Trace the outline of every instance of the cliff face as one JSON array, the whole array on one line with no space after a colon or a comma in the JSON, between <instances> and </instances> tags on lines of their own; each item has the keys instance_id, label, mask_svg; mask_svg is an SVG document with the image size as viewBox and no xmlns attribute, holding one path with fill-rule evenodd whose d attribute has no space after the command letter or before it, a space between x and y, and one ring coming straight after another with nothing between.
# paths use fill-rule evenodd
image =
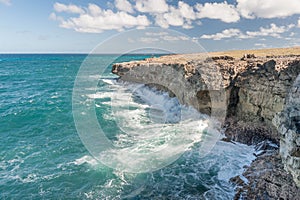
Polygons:
<instances>
[{"instance_id":1,"label":"cliff face","mask_svg":"<svg viewBox=\"0 0 300 200\"><path fill-rule=\"evenodd\" d=\"M176 58L171 57L167 60L153 59L149 59L145 61L122 63L113 65L112 73L119 75L121 80L147 84L156 87L156 88L168 91L171 95L175 95L181 104L193 106L201 112L206 114L210 114L214 116L218 116L219 120L225 119L227 102L226 99L226 93L225 88L223 85L223 79L216 65L212 65L212 60L194 59L185 60Z\"/></svg>"},{"instance_id":2,"label":"cliff face","mask_svg":"<svg viewBox=\"0 0 300 200\"><path fill-rule=\"evenodd\" d=\"M244 65L246 69L240 72L233 81L233 87L227 89L231 91L233 98L229 101L237 103L228 106L228 111L231 111L231 115L239 122L228 128L227 133L231 138L244 143L250 144L259 142L259 140L270 139L279 144L280 136L272 121L276 114L284 109L285 103L285 99L293 83L300 71L300 67L299 58L295 57L291 57L289 58L274 58L270 60L266 59L249 59ZM249 123L242 123L244 122L251 122Z\"/></svg>"},{"instance_id":3,"label":"cliff face","mask_svg":"<svg viewBox=\"0 0 300 200\"><path fill-rule=\"evenodd\" d=\"M262 64L256 61L254 62L249 62L248 64L256 67L251 67L240 75L236 84L236 86L240 88L239 93L238 115L240 119L246 118L247 119L254 117L262 121L266 121L270 123L274 117L275 114L283 110L285 97L287 96L287 93L300 71L300 66L299 61L291 61L288 59L275 59L266 62Z\"/></svg>"},{"instance_id":4,"label":"cliff face","mask_svg":"<svg viewBox=\"0 0 300 200\"><path fill-rule=\"evenodd\" d=\"M284 110L276 115L273 121L274 125L277 127L281 135L280 144L280 154L282 158L284 165L285 169L291 173L297 185L300 186L300 74L294 83L290 90L289 94L286 100L286 104Z\"/></svg>"},{"instance_id":5,"label":"cliff face","mask_svg":"<svg viewBox=\"0 0 300 200\"><path fill-rule=\"evenodd\" d=\"M171 95L176 95L181 103L192 106L204 113L209 114L222 120L227 127L226 133L229 138L242 142L250 144L256 143L264 139L270 139L276 142L280 142L280 152L286 169L291 172L296 183L300 185L299 177L300 171L300 154L299 123L300 117L299 94L300 88L298 83L291 89L293 84L300 72L300 57L296 56L267 58L265 57L256 58L252 55L241 60L237 60L231 57L225 56L209 58L202 58L201 55L179 55L177 56L165 56L161 58L153 58L137 62L120 63L113 66L112 72L120 76L122 80L149 84L163 90L169 91ZM290 90L291 92L289 98L286 98Z\"/></svg>"}]
</instances>

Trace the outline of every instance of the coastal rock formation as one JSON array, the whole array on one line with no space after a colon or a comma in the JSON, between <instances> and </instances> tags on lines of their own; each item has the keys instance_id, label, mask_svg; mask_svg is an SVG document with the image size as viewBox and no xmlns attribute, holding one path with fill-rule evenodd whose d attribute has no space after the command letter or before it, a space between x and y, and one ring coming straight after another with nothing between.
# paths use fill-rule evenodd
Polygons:
<instances>
[{"instance_id":1,"label":"coastal rock formation","mask_svg":"<svg viewBox=\"0 0 300 200\"><path fill-rule=\"evenodd\" d=\"M281 135L280 142L280 154L282 158L284 165L285 169L291 173L297 185L300 186L300 74L294 83L294 84L290 90L289 96L286 98L286 102L285 109L276 116L273 121L274 124L278 129Z\"/></svg>"},{"instance_id":2,"label":"coastal rock formation","mask_svg":"<svg viewBox=\"0 0 300 200\"><path fill-rule=\"evenodd\" d=\"M247 167L243 175L249 182L244 182L243 179L238 176L231 178L231 182L237 185L237 192L234 199L284 199L295 200L299 199L300 193L300 188L298 188L293 181L293 177L285 172L284 168L279 155L275 153L270 155L266 154L258 157L251 165L252 166Z\"/></svg>"},{"instance_id":3,"label":"coastal rock formation","mask_svg":"<svg viewBox=\"0 0 300 200\"><path fill-rule=\"evenodd\" d=\"M232 115L236 119L232 126L229 127L226 132L229 137L233 139L244 143L251 144L251 142L244 142L245 138L243 134L251 138L252 143L256 143L260 140L269 139L276 143L279 143L280 135L273 125L272 121L276 114L280 112L284 109L285 99L293 83L300 71L300 63L297 57L292 57L290 58L274 58L271 60L266 61L266 59L249 59L245 65L247 70L243 70L233 81L234 85L232 88L228 88L236 99L235 98L236 103L228 106L228 111L233 110L231 111ZM244 122L251 122L250 124Z\"/></svg>"},{"instance_id":4,"label":"coastal rock formation","mask_svg":"<svg viewBox=\"0 0 300 200\"><path fill-rule=\"evenodd\" d=\"M295 181L299 186L299 168L300 164L299 113L299 94L300 88L298 80L293 88L292 86L297 77L300 73L300 56L268 57L244 56L242 59L235 59L229 56L221 56L209 58L195 54L193 55L182 55L164 56L160 58L151 58L143 61L122 63L118 63L113 66L112 72L120 76L122 80L155 85L159 88L168 91L176 96L182 104L193 106L201 112L208 114L219 119L224 119L225 135L230 139L248 144L256 144L264 140L268 139L276 143L280 143L280 154L284 163L285 169L289 171L293 176ZM289 91L291 91L289 98L287 98Z\"/></svg>"},{"instance_id":5,"label":"coastal rock formation","mask_svg":"<svg viewBox=\"0 0 300 200\"><path fill-rule=\"evenodd\" d=\"M197 59L194 58L186 59L186 57L177 57L167 60L154 58L143 61L115 64L113 67L112 72L120 76L121 80L142 83L156 87L159 89L165 90L176 96L181 104L192 106L201 112L206 114L210 114L220 119L220 120L225 119L227 105L225 88L223 85L223 79L221 74L218 69L218 66L214 65L213 60Z\"/></svg>"}]
</instances>

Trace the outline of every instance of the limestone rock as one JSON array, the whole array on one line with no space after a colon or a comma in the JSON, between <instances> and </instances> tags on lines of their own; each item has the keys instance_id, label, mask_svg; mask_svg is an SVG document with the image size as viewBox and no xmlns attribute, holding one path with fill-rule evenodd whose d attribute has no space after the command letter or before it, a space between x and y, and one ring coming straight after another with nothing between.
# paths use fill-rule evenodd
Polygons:
<instances>
[{"instance_id":1,"label":"limestone rock","mask_svg":"<svg viewBox=\"0 0 300 200\"><path fill-rule=\"evenodd\" d=\"M280 156L276 153L269 155L263 155L258 157L246 170L243 175L247 180L248 182L241 181L237 178L233 178L232 182L237 185L237 191L235 199L268 199L273 200L281 199L298 200L300 196L300 188L297 187L293 181L292 176L286 173L283 165L281 162Z\"/></svg>"},{"instance_id":2,"label":"limestone rock","mask_svg":"<svg viewBox=\"0 0 300 200\"><path fill-rule=\"evenodd\" d=\"M278 129L281 133L280 146L280 153L285 169L291 173L297 185L300 187L300 89L299 91L300 85L300 74L295 81L286 100L285 109L281 112L277 114L273 121L274 124Z\"/></svg>"},{"instance_id":3,"label":"limestone rock","mask_svg":"<svg viewBox=\"0 0 300 200\"><path fill-rule=\"evenodd\" d=\"M300 57L295 55L289 56L255 57L255 55L246 55L240 61L228 56L221 56L208 58L200 54L194 54L192 55L180 55L164 56L160 58L150 58L143 61L135 61L124 63L118 63L113 65L112 73L119 75L122 80L154 85L159 89L167 91L174 96L176 96L181 104L192 106L202 112L215 117L226 125L225 133L229 139L242 142L248 144L256 144L264 140L268 139L278 144L280 139L280 153L286 170L291 173L295 182L300 186L300 140L299 136L300 122L300 88L299 77L293 87L293 84L300 72ZM288 188L288 185L282 185L280 180L274 179L270 173L265 173L265 181L255 183L259 187L265 187L269 197L278 195L284 199L293 199L293 196L289 196L282 188ZM263 199L265 194L263 189L259 195ZM277 173L275 164L272 172ZM279 184L270 184L270 181L277 182Z\"/></svg>"}]
</instances>

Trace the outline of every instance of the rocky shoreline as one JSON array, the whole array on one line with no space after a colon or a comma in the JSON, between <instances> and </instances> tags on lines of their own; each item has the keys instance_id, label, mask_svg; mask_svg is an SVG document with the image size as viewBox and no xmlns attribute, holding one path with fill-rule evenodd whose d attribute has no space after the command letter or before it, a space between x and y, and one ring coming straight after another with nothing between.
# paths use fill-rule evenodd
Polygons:
<instances>
[{"instance_id":1,"label":"rocky shoreline","mask_svg":"<svg viewBox=\"0 0 300 200\"><path fill-rule=\"evenodd\" d=\"M297 199L300 195L300 134L299 130L300 112L300 61L300 55L258 57L249 54L240 59L227 56L206 57L201 54L191 54L189 55L173 55L147 59L143 61L135 61L124 63L118 63L113 66L112 72L120 76L122 80L147 84L158 89L168 91L170 95L175 95L182 104L193 106L201 112L215 117L222 122L227 141L235 141L251 145L256 143L262 152L252 164L245 169L244 175L248 180L247 184L239 177L233 177L232 182L237 185L236 199ZM279 147L270 146L266 141L270 141Z\"/></svg>"},{"instance_id":2,"label":"rocky shoreline","mask_svg":"<svg viewBox=\"0 0 300 200\"><path fill-rule=\"evenodd\" d=\"M295 184L291 175L285 171L279 155L278 150L270 153L266 153L257 157L250 166L246 166L244 173L241 175L246 178L247 182L243 181L240 176L233 177L230 181L237 185L235 197L234 199L281 199L298 200L300 195L300 190Z\"/></svg>"}]
</instances>

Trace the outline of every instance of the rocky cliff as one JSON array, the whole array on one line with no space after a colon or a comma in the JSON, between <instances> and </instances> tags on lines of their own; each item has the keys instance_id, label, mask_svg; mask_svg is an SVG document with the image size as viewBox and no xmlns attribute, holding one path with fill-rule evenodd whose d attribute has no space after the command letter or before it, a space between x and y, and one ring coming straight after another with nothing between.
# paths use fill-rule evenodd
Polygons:
<instances>
[{"instance_id":1,"label":"rocky cliff","mask_svg":"<svg viewBox=\"0 0 300 200\"><path fill-rule=\"evenodd\" d=\"M291 173L294 179L298 186L300 185L300 75L299 75L293 85L289 90L289 94L287 98L286 97L286 102L285 107L282 112L278 113L273 120L274 125L278 128L281 136L280 141L280 154L282 158L284 165L285 169Z\"/></svg>"},{"instance_id":2,"label":"rocky cliff","mask_svg":"<svg viewBox=\"0 0 300 200\"><path fill-rule=\"evenodd\" d=\"M254 144L266 139L272 140L273 142L280 143L280 153L285 167L293 176L295 182L300 186L300 139L299 126L300 114L299 97L300 87L298 78L294 86L293 85L297 77L300 73L300 56L268 57L256 57L252 55L245 56L241 59L234 59L233 57L225 56L213 57L209 58L199 54L191 55L179 55L165 56L158 58L152 58L136 62L118 63L113 66L112 72L120 76L122 80L148 84L162 90L168 91L170 95L175 95L182 104L193 106L201 112L208 114L221 120L226 128L225 133L230 139L249 144Z\"/></svg>"}]
</instances>

